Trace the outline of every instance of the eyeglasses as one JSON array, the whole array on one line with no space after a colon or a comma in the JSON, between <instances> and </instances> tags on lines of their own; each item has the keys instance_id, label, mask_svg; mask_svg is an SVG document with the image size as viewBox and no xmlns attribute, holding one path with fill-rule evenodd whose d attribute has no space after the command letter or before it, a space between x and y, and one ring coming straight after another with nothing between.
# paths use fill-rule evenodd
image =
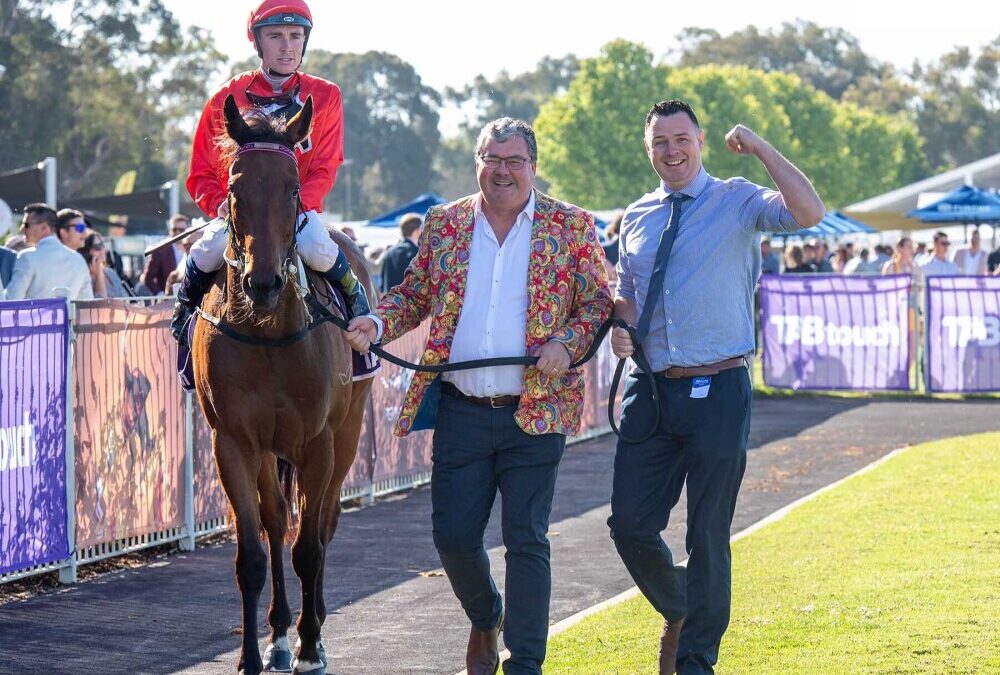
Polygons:
<instances>
[{"instance_id":1,"label":"eyeglasses","mask_svg":"<svg viewBox=\"0 0 1000 675\"><path fill-rule=\"evenodd\" d=\"M936 243L948 248L950 246L950 242L946 240L940 240Z\"/></svg>"},{"instance_id":2,"label":"eyeglasses","mask_svg":"<svg viewBox=\"0 0 1000 675\"><path fill-rule=\"evenodd\" d=\"M84 233L87 228L87 223L77 223L72 225L73 229L78 233Z\"/></svg>"},{"instance_id":3,"label":"eyeglasses","mask_svg":"<svg viewBox=\"0 0 1000 675\"><path fill-rule=\"evenodd\" d=\"M492 155L479 155L479 159L483 162L485 166L491 169L496 169L505 164L507 168L512 171L517 171L523 168L526 163L531 159L517 156L509 157L500 157Z\"/></svg>"}]
</instances>

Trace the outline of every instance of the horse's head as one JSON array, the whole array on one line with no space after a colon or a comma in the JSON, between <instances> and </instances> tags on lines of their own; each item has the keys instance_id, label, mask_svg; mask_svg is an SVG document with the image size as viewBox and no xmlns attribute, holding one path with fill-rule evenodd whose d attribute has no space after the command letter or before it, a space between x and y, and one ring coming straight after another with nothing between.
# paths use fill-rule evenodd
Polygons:
<instances>
[{"instance_id":1,"label":"horse's head","mask_svg":"<svg viewBox=\"0 0 1000 675\"><path fill-rule=\"evenodd\" d=\"M308 137L313 113L312 97L308 98L300 112L286 122L252 112L244 119L231 94L224 103L225 121L233 158L228 187L228 199L230 214L231 248L235 259L231 261L240 276L239 281L252 310L267 312L275 308L294 257L297 222L301 209L298 168L293 147Z\"/></svg>"}]
</instances>

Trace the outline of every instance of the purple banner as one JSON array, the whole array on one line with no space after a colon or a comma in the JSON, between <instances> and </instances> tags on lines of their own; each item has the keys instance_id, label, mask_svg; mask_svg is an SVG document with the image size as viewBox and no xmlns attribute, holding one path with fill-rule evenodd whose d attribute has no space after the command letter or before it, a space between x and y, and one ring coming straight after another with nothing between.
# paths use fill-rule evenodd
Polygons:
<instances>
[{"instance_id":1,"label":"purple banner","mask_svg":"<svg viewBox=\"0 0 1000 675\"><path fill-rule=\"evenodd\" d=\"M761 292L764 382L770 386L795 389L852 390L909 390L909 373L911 356L910 299L911 278L907 275L846 277L826 275L765 275L761 281Z\"/></svg>"},{"instance_id":2,"label":"purple banner","mask_svg":"<svg viewBox=\"0 0 1000 675\"><path fill-rule=\"evenodd\" d=\"M65 299L53 299L0 303L0 574L6 573L68 558L66 486L66 357L68 326Z\"/></svg>"},{"instance_id":3,"label":"purple banner","mask_svg":"<svg viewBox=\"0 0 1000 675\"><path fill-rule=\"evenodd\" d=\"M927 389L934 392L1000 392L1000 277L976 277L929 277L926 282L927 304L927 349L926 353Z\"/></svg>"}]
</instances>

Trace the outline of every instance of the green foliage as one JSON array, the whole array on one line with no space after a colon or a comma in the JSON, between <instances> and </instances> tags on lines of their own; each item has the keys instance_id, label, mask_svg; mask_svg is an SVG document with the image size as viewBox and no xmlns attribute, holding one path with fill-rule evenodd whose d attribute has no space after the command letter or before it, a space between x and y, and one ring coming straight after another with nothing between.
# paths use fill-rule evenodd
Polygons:
<instances>
[{"instance_id":1,"label":"green foliage","mask_svg":"<svg viewBox=\"0 0 1000 675\"><path fill-rule=\"evenodd\" d=\"M513 76L504 70L491 79L479 74L472 83L460 89L446 88L445 99L465 112L465 117L457 133L443 142L435 159L435 174L434 189L449 199L477 192L473 159L477 137L484 125L500 117L507 116L532 122L536 117L541 105L554 96L564 93L579 70L579 61L574 55L570 54L560 58L544 57L533 70ZM543 178L537 178L536 185L543 190L549 188Z\"/></svg>"},{"instance_id":2,"label":"green foliage","mask_svg":"<svg viewBox=\"0 0 1000 675\"><path fill-rule=\"evenodd\" d=\"M753 25L724 37L715 30L687 27L678 36L680 46L673 52L680 67L716 64L742 65L769 72L780 71L798 75L807 83L837 99L888 113L904 112L915 122L924 140L922 170L918 178L1000 152L1000 77L1000 36L975 55L966 47L959 47L927 65L915 64L907 71L901 71L864 53L856 38L842 29L824 28L810 22L784 23L780 29L761 31Z\"/></svg>"},{"instance_id":3,"label":"green foliage","mask_svg":"<svg viewBox=\"0 0 1000 675\"><path fill-rule=\"evenodd\" d=\"M733 618L722 644L717 674L774 673L811 675L815 673L1000 673L1000 656L995 637L1000 625L1000 568L995 564L998 540L1000 473L996 469L996 451L1000 444L1000 433L989 433L919 445L866 474L854 478L794 510L784 518L733 545ZM590 617L550 642L545 673L654 673L657 640L663 621L640 596Z\"/></svg>"},{"instance_id":4,"label":"green foliage","mask_svg":"<svg viewBox=\"0 0 1000 675\"><path fill-rule=\"evenodd\" d=\"M696 110L707 139L703 160L710 173L722 177L741 175L762 185L773 185L762 164L754 158L731 153L725 148L724 135L737 123L745 124L777 148L809 177L828 206L835 208L884 192L917 179L925 173L919 137L913 124L901 115L890 115L835 102L829 96L805 84L796 76L778 72L768 73L737 66L706 66L693 69L674 69L666 81L670 96L687 100Z\"/></svg>"},{"instance_id":5,"label":"green foliage","mask_svg":"<svg viewBox=\"0 0 1000 675\"><path fill-rule=\"evenodd\" d=\"M695 110L706 136L703 160L709 172L720 177L740 175L765 186L773 184L762 165L752 157L734 155L725 148L724 135L737 123L745 124L777 148L810 177L827 204L834 208L918 179L925 170L917 129L904 116L878 113L835 101L793 75L778 72L766 73L743 66L710 66L668 69L653 64L650 52L641 46L619 41L609 45L599 58L587 60L566 94L544 105L535 126L539 134L540 173L550 180L555 194L593 209L621 208L657 183L642 146L643 120L652 103L670 97L688 101Z\"/></svg>"},{"instance_id":6,"label":"green foliage","mask_svg":"<svg viewBox=\"0 0 1000 675\"><path fill-rule=\"evenodd\" d=\"M447 88L445 94L446 100L470 111L462 127L475 138L486 123L501 117L506 116L531 122L537 116L540 106L551 97L564 92L579 71L579 61L574 55L569 54L561 58L544 57L533 70L514 76L503 70L491 79L479 74L471 84L461 89Z\"/></svg>"},{"instance_id":7,"label":"green foliage","mask_svg":"<svg viewBox=\"0 0 1000 675\"><path fill-rule=\"evenodd\" d=\"M1000 152L1000 37L999 36L975 57L968 48L960 47L925 68L915 68L912 76L920 78L921 100L915 104L918 127L925 139L928 161L934 170L941 170L964 164Z\"/></svg>"},{"instance_id":8,"label":"green foliage","mask_svg":"<svg viewBox=\"0 0 1000 675\"><path fill-rule=\"evenodd\" d=\"M700 28L685 28L678 36L679 65L683 67L726 64L741 65L764 71L780 71L796 74L804 81L838 100L850 85L863 77L877 78L881 71L878 63L864 52L854 36L839 28L823 28L812 22L799 20L793 23L785 21L779 29L761 31L753 25L724 37L715 30Z\"/></svg>"},{"instance_id":9,"label":"green foliage","mask_svg":"<svg viewBox=\"0 0 1000 675\"><path fill-rule=\"evenodd\" d=\"M598 58L583 60L578 74L565 94L552 99L542 106L534 125L538 137L539 155L539 174L550 182L553 195L590 208L615 208L632 201L650 184L650 169L642 145L643 121L650 104L663 97L665 68L653 65L650 51L639 44L619 40L607 44Z\"/></svg>"},{"instance_id":10,"label":"green foliage","mask_svg":"<svg viewBox=\"0 0 1000 675\"><path fill-rule=\"evenodd\" d=\"M121 173L138 168L140 188L174 178L185 155L196 115L207 96L207 86L223 57L214 48L203 30L195 28L185 32L160 0L74 0L70 30L62 32L48 14L55 3L27 0L5 4L0 16L0 61L8 69L0 84L0 98L13 113L0 131L0 170L33 164L49 154L59 159L60 198L110 192Z\"/></svg>"}]
</instances>

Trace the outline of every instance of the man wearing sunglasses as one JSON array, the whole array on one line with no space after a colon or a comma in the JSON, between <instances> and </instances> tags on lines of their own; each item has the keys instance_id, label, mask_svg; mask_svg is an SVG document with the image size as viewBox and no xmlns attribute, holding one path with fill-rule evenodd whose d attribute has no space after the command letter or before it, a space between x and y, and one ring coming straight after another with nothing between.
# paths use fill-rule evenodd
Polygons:
<instances>
[{"instance_id":1,"label":"man wearing sunglasses","mask_svg":"<svg viewBox=\"0 0 1000 675\"><path fill-rule=\"evenodd\" d=\"M91 279L87 266L82 257L75 251L62 244L56 235L60 220L56 211L45 204L35 203L25 206L21 229L29 246L18 255L6 293L6 300L48 298L66 295L70 300L94 298Z\"/></svg>"},{"instance_id":2,"label":"man wearing sunglasses","mask_svg":"<svg viewBox=\"0 0 1000 675\"><path fill-rule=\"evenodd\" d=\"M246 32L262 61L259 69L237 75L212 96L203 113L194 138L191 166L187 187L194 200L209 217L218 219L206 228L204 237L192 247L171 328L179 342L184 339L184 327L193 309L200 304L214 274L223 264L223 256L228 240L227 226L229 165L223 160L215 139L225 134L223 103L232 94L241 111L253 110L289 119L300 110L305 100L311 96L315 105L311 134L294 149L299 167L303 227L296 237L298 251L307 265L344 290L353 316L369 314L369 303L344 254L330 238L318 215L326 195L334 184L337 169L343 162L343 114L340 90L334 83L299 71L313 24L311 11L304 0L264 0L250 15Z\"/></svg>"},{"instance_id":3,"label":"man wearing sunglasses","mask_svg":"<svg viewBox=\"0 0 1000 675\"><path fill-rule=\"evenodd\" d=\"M924 259L919 265L924 277L931 276L958 276L960 273L958 266L947 258L950 246L950 242L946 233L942 231L937 231L933 237L933 250L932 254Z\"/></svg>"},{"instance_id":4,"label":"man wearing sunglasses","mask_svg":"<svg viewBox=\"0 0 1000 675\"><path fill-rule=\"evenodd\" d=\"M79 211L67 208L59 210L57 214L58 220L56 234L60 242L65 246L77 252L83 247L88 227L83 214Z\"/></svg>"}]
</instances>

